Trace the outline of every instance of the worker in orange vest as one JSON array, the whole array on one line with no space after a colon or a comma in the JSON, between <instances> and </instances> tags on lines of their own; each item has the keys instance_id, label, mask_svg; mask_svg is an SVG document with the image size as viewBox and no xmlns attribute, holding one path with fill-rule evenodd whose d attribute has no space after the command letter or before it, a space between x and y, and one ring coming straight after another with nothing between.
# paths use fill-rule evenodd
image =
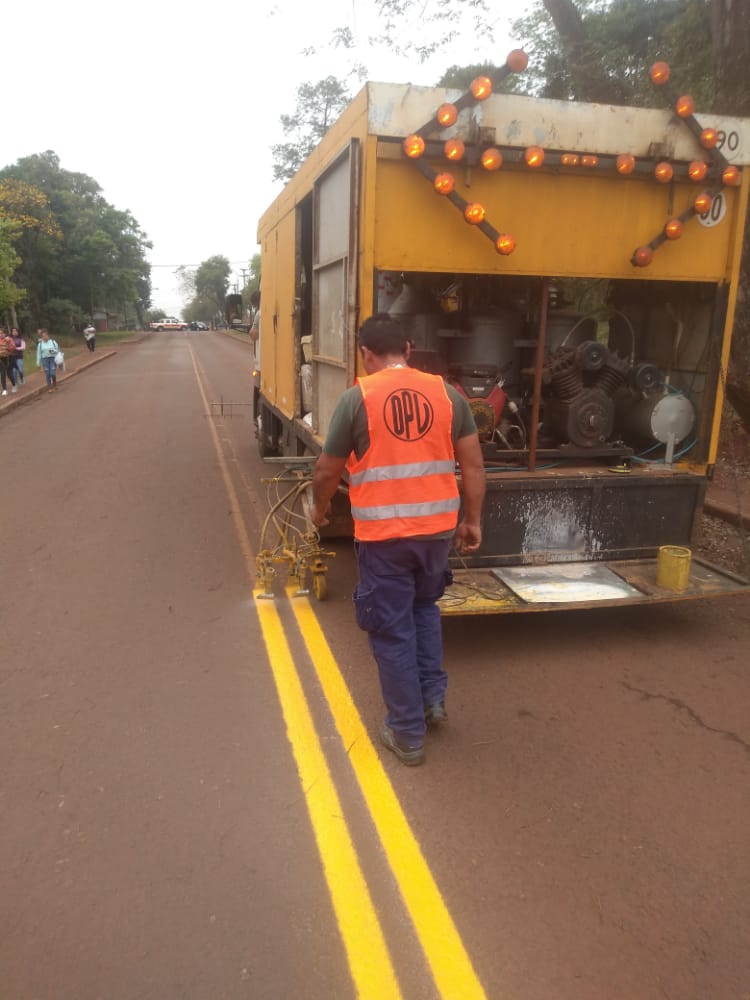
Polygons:
<instances>
[{"instance_id":1,"label":"worker in orange vest","mask_svg":"<svg viewBox=\"0 0 750 1000\"><path fill-rule=\"evenodd\" d=\"M407 366L410 347L400 322L386 314L376 314L362 324L357 337L366 375L342 395L334 410L323 450L314 467L311 517L317 526L327 525L330 502L347 467L359 576L354 596L356 623L367 632L378 670L387 711L380 738L404 765L422 764L426 726L446 722L445 695L448 678L443 668L440 613L436 603L452 579L447 563L452 542L460 553L474 553L482 543L480 519L485 490L485 472L477 431L467 400L441 378ZM462 498L456 480L456 461L461 471Z\"/></svg>"}]
</instances>

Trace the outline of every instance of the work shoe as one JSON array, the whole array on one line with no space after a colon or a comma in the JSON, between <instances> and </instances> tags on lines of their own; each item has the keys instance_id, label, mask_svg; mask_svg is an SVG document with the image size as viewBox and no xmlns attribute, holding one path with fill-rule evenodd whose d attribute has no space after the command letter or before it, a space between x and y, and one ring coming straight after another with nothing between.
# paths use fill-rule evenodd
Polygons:
<instances>
[{"instance_id":1,"label":"work shoe","mask_svg":"<svg viewBox=\"0 0 750 1000\"><path fill-rule=\"evenodd\" d=\"M411 746L400 743L391 727L384 723L380 732L382 744L392 751L402 763L408 766L415 766L423 763L425 758L424 747L420 745Z\"/></svg>"},{"instance_id":2,"label":"work shoe","mask_svg":"<svg viewBox=\"0 0 750 1000\"><path fill-rule=\"evenodd\" d=\"M7 394L7 390L5 389L3 389L1 394L2 396L6 396Z\"/></svg>"},{"instance_id":3,"label":"work shoe","mask_svg":"<svg viewBox=\"0 0 750 1000\"><path fill-rule=\"evenodd\" d=\"M444 701L441 701L425 707L425 721L428 726L434 726L448 721L448 717Z\"/></svg>"},{"instance_id":4,"label":"work shoe","mask_svg":"<svg viewBox=\"0 0 750 1000\"><path fill-rule=\"evenodd\" d=\"M15 385L13 385L11 389L11 392L12 394L17 392L17 386Z\"/></svg>"}]
</instances>

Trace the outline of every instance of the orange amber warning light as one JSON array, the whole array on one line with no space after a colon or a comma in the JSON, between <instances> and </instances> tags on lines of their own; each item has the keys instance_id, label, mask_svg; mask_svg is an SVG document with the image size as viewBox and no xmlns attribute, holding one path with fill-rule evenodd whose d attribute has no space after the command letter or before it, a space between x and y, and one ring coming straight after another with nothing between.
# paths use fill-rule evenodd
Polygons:
<instances>
[{"instance_id":1,"label":"orange amber warning light","mask_svg":"<svg viewBox=\"0 0 750 1000\"><path fill-rule=\"evenodd\" d=\"M477 225L484 221L486 213L485 208L479 203L469 203L466 207L464 211L465 220L470 224Z\"/></svg>"},{"instance_id":2,"label":"orange amber warning light","mask_svg":"<svg viewBox=\"0 0 750 1000\"><path fill-rule=\"evenodd\" d=\"M670 75L670 69L669 64L663 61L656 61L651 67L649 73L651 81L657 86L660 86L668 82Z\"/></svg>"},{"instance_id":3,"label":"orange amber warning light","mask_svg":"<svg viewBox=\"0 0 750 1000\"><path fill-rule=\"evenodd\" d=\"M632 173L635 167L635 157L630 154L620 154L616 160L616 170L622 175L626 175Z\"/></svg>"},{"instance_id":4,"label":"orange amber warning light","mask_svg":"<svg viewBox=\"0 0 750 1000\"><path fill-rule=\"evenodd\" d=\"M490 78L486 76L479 76L471 82L470 87L471 93L478 102L486 99L492 94L492 82Z\"/></svg>"},{"instance_id":5,"label":"orange amber warning light","mask_svg":"<svg viewBox=\"0 0 750 1000\"><path fill-rule=\"evenodd\" d=\"M529 167L536 168L541 167L544 161L544 150L538 146L530 146L525 150L524 155L525 161Z\"/></svg>"},{"instance_id":6,"label":"orange amber warning light","mask_svg":"<svg viewBox=\"0 0 750 1000\"><path fill-rule=\"evenodd\" d=\"M646 267L653 261L653 249L649 246L643 246L636 249L633 255L633 263L639 267Z\"/></svg>"},{"instance_id":7,"label":"orange amber warning light","mask_svg":"<svg viewBox=\"0 0 750 1000\"><path fill-rule=\"evenodd\" d=\"M482 166L489 171L496 171L502 166L503 160L502 153L494 146L483 151L481 158Z\"/></svg>"},{"instance_id":8,"label":"orange amber warning light","mask_svg":"<svg viewBox=\"0 0 750 1000\"><path fill-rule=\"evenodd\" d=\"M740 186L741 182L741 175L739 169L733 165L729 165L724 170L722 174L722 181L725 186L736 187Z\"/></svg>"},{"instance_id":9,"label":"orange amber warning light","mask_svg":"<svg viewBox=\"0 0 750 1000\"><path fill-rule=\"evenodd\" d=\"M522 49L514 49L507 55L506 64L510 70L516 73L524 72L528 64L528 56Z\"/></svg>"},{"instance_id":10,"label":"orange amber warning light","mask_svg":"<svg viewBox=\"0 0 750 1000\"><path fill-rule=\"evenodd\" d=\"M505 234L503 233L498 236L495 242L495 247L498 254L503 255L510 255L515 250L516 244L515 238L509 234Z\"/></svg>"},{"instance_id":11,"label":"orange amber warning light","mask_svg":"<svg viewBox=\"0 0 750 1000\"><path fill-rule=\"evenodd\" d=\"M433 183L435 191L442 195L448 195L455 189L455 180L452 174L448 173L440 173L435 176Z\"/></svg>"},{"instance_id":12,"label":"orange amber warning light","mask_svg":"<svg viewBox=\"0 0 750 1000\"><path fill-rule=\"evenodd\" d=\"M707 127L702 130L700 137L700 142L703 147L707 149L711 149L715 148L718 142L718 132L715 128Z\"/></svg>"},{"instance_id":13,"label":"orange amber warning light","mask_svg":"<svg viewBox=\"0 0 750 1000\"><path fill-rule=\"evenodd\" d=\"M436 118L438 122L442 127L446 128L456 123L458 112L456 106L450 103L443 103L438 109L436 113Z\"/></svg>"},{"instance_id":14,"label":"orange amber warning light","mask_svg":"<svg viewBox=\"0 0 750 1000\"><path fill-rule=\"evenodd\" d=\"M656 166L654 170L654 175L657 181L661 183L668 183L672 180L674 172L672 165L666 161L661 161Z\"/></svg>"},{"instance_id":15,"label":"orange amber warning light","mask_svg":"<svg viewBox=\"0 0 750 1000\"><path fill-rule=\"evenodd\" d=\"M444 154L449 160L456 161L463 159L465 148L463 141L459 139L448 139L444 145Z\"/></svg>"},{"instance_id":16,"label":"orange amber warning light","mask_svg":"<svg viewBox=\"0 0 750 1000\"><path fill-rule=\"evenodd\" d=\"M425 143L421 136L413 134L406 137L403 142L403 148L406 156L410 158L418 158L423 155L425 148Z\"/></svg>"}]
</instances>

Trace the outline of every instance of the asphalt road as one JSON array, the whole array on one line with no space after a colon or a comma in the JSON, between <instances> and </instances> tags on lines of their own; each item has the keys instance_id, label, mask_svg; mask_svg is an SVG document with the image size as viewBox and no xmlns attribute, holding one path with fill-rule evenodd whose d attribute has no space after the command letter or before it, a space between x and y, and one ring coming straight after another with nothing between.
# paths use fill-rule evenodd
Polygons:
<instances>
[{"instance_id":1,"label":"asphalt road","mask_svg":"<svg viewBox=\"0 0 750 1000\"><path fill-rule=\"evenodd\" d=\"M3 417L0 427L4 530L0 558L2 629L0 656L0 994L3 1000L272 1000L365 997L413 1000L750 1000L750 675L750 599L445 622L450 723L430 738L426 766L406 769L376 743L382 708L365 637L354 627L349 598L355 573L350 543L333 542L328 602L286 597L281 563L272 601L254 600L254 566L273 468L260 462L250 430L248 348L220 334L154 334Z\"/></svg>"}]
</instances>

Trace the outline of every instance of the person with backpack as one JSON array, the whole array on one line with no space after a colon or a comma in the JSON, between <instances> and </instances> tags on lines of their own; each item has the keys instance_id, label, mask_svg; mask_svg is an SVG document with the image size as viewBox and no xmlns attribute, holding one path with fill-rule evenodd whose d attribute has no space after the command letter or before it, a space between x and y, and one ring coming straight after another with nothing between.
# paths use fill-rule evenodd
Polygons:
<instances>
[{"instance_id":1,"label":"person with backpack","mask_svg":"<svg viewBox=\"0 0 750 1000\"><path fill-rule=\"evenodd\" d=\"M7 396L7 384L10 380L12 393L17 392L15 361L15 344L13 340L4 328L0 328L0 376L1 396Z\"/></svg>"},{"instance_id":2,"label":"person with backpack","mask_svg":"<svg viewBox=\"0 0 750 1000\"><path fill-rule=\"evenodd\" d=\"M55 359L59 349L57 342L51 338L46 328L40 328L38 332L40 338L37 344L37 366L43 368L48 388L48 392L53 392L57 389L56 366Z\"/></svg>"}]
</instances>

